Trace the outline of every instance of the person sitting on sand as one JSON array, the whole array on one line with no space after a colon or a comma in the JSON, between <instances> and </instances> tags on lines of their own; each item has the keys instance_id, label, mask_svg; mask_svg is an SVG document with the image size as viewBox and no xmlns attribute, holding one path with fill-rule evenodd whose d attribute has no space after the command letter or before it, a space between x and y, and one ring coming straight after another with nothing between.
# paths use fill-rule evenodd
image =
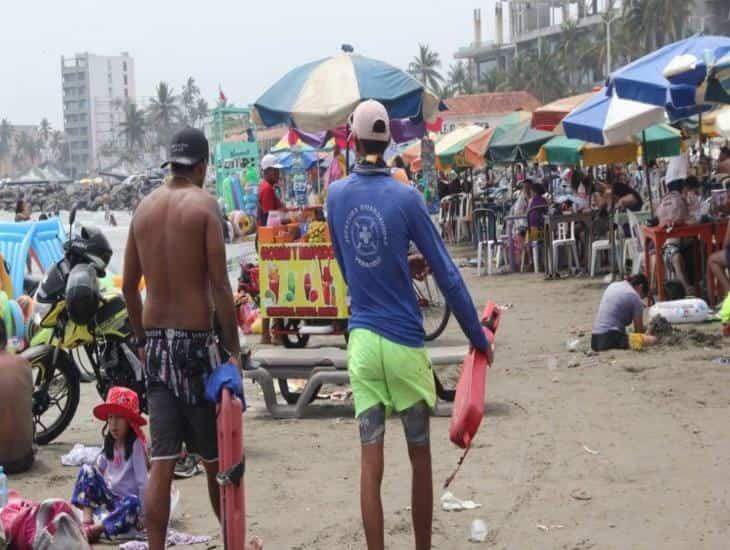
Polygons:
<instances>
[{"instance_id":1,"label":"person sitting on sand","mask_svg":"<svg viewBox=\"0 0 730 550\"><path fill-rule=\"evenodd\" d=\"M655 345L657 340L654 336L644 333L643 314L644 305L642 301L647 295L649 290L649 282L645 275L637 274L623 281L614 282L608 286L602 297L592 331L591 348L595 351L603 351L611 349L641 349L645 347ZM627 334L626 326L633 322L634 333Z\"/></svg>"},{"instance_id":2,"label":"person sitting on sand","mask_svg":"<svg viewBox=\"0 0 730 550\"><path fill-rule=\"evenodd\" d=\"M145 436L141 428L147 421L140 415L138 395L132 389L121 387L111 387L107 396L106 402L95 407L92 412L96 418L105 422L103 449L98 458L95 466L85 465L81 467L73 492L71 503L84 511L84 531L90 543L97 542L102 535L111 537L126 533L133 529L142 527L142 505L148 478L148 461Z\"/></svg>"}]
</instances>

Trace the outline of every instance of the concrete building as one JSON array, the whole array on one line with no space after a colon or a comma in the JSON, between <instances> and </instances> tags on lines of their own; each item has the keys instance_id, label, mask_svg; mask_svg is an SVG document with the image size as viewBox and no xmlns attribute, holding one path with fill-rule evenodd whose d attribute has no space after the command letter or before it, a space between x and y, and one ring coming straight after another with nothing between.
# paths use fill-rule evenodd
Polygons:
<instances>
[{"instance_id":1,"label":"concrete building","mask_svg":"<svg viewBox=\"0 0 730 550\"><path fill-rule=\"evenodd\" d=\"M108 142L121 121L122 105L136 94L134 70L134 60L124 51L120 56L101 56L88 53L76 54L73 58L61 57L61 65L63 100L64 128L68 137L71 162L76 170L83 172L97 169L99 165L99 153L104 144Z\"/></svg>"},{"instance_id":2,"label":"concrete building","mask_svg":"<svg viewBox=\"0 0 730 550\"><path fill-rule=\"evenodd\" d=\"M495 5L494 18L494 36L491 40L482 41L482 18L480 9L474 9L474 37L472 43L459 49L455 54L455 58L467 61L474 76L480 79L497 67L508 70L512 60L520 51L531 50L539 51L542 47L550 47L561 31L561 24L574 19L579 27L591 29L598 26L603 28L602 15L609 8L610 0L582 0L578 1L548 0L537 1L519 0L498 0ZM614 8L622 2L613 1Z\"/></svg>"}]
</instances>

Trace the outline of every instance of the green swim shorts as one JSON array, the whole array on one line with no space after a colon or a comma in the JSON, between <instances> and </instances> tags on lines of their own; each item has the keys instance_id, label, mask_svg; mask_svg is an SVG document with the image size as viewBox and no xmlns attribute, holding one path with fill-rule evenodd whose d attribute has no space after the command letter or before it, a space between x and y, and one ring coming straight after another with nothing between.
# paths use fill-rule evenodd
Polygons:
<instances>
[{"instance_id":1,"label":"green swim shorts","mask_svg":"<svg viewBox=\"0 0 730 550\"><path fill-rule=\"evenodd\" d=\"M388 415L394 410L399 413L422 401L430 408L434 408L436 402L435 383L430 360L425 348L410 347L393 342L367 329L357 328L349 334L348 355L348 370L355 403L356 416L378 404L383 404Z\"/></svg>"}]
</instances>

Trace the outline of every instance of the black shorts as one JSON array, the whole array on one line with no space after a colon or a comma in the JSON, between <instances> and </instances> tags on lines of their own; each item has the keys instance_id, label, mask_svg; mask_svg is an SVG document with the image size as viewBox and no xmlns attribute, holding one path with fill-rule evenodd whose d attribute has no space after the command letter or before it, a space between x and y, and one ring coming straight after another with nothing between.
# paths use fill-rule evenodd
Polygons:
<instances>
[{"instance_id":1,"label":"black shorts","mask_svg":"<svg viewBox=\"0 0 730 550\"><path fill-rule=\"evenodd\" d=\"M729 267L730 267L730 247L725 247L724 250L726 266Z\"/></svg>"},{"instance_id":2,"label":"black shorts","mask_svg":"<svg viewBox=\"0 0 730 550\"><path fill-rule=\"evenodd\" d=\"M628 334L624 331L617 331L613 330L606 333L600 334L592 334L591 341L591 347L593 351L604 351L612 349L629 349L629 341Z\"/></svg>"},{"instance_id":3,"label":"black shorts","mask_svg":"<svg viewBox=\"0 0 730 550\"><path fill-rule=\"evenodd\" d=\"M151 460L176 459L180 454L183 441L188 452L198 454L205 462L215 462L218 458L216 412L215 404L205 402L194 405L189 404L174 395L166 385L161 383L152 383L148 388L148 404L149 410L151 443L150 456Z\"/></svg>"}]
</instances>

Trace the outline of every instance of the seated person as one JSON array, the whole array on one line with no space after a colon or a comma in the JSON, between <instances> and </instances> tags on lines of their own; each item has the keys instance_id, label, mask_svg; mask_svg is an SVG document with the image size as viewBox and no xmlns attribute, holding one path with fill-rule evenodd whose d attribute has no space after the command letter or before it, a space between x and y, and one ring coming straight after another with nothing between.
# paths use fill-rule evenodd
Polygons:
<instances>
[{"instance_id":1,"label":"seated person","mask_svg":"<svg viewBox=\"0 0 730 550\"><path fill-rule=\"evenodd\" d=\"M719 301L722 301L727 295L730 290L730 282L725 270L730 267L730 231L726 231L722 246L722 249L710 255L708 262L710 270L717 279L718 283L718 295Z\"/></svg>"},{"instance_id":2,"label":"seated person","mask_svg":"<svg viewBox=\"0 0 730 550\"><path fill-rule=\"evenodd\" d=\"M730 174L730 148L725 146L721 148L716 167L716 174Z\"/></svg>"},{"instance_id":3,"label":"seated person","mask_svg":"<svg viewBox=\"0 0 730 550\"><path fill-rule=\"evenodd\" d=\"M527 240L538 240L542 237L544 226L544 217L548 210L548 205L544 196L545 190L542 184L533 182L530 180L525 180L524 185L527 190L528 201L527 214L528 229Z\"/></svg>"},{"instance_id":4,"label":"seated person","mask_svg":"<svg viewBox=\"0 0 730 550\"><path fill-rule=\"evenodd\" d=\"M675 180L668 184L669 191L662 199L656 211L660 225L669 228L687 223L691 221L687 202L685 198L685 180ZM671 266L675 273L677 279L684 287L686 291L690 286L682 252L694 244L689 240L684 240L677 238L669 238L662 250L662 258L666 265Z\"/></svg>"},{"instance_id":5,"label":"seated person","mask_svg":"<svg viewBox=\"0 0 730 550\"><path fill-rule=\"evenodd\" d=\"M631 210L629 211L637 212L641 210L643 205L643 200L638 192L627 184L622 178L624 176L620 176L611 186L611 196L616 208L620 210Z\"/></svg>"},{"instance_id":6,"label":"seated person","mask_svg":"<svg viewBox=\"0 0 730 550\"><path fill-rule=\"evenodd\" d=\"M602 297L592 331L591 348L595 351L603 351L613 349L640 349L656 344L656 338L644 333L643 314L644 305L642 299L647 296L649 289L649 284L645 275L639 274L625 280L612 283L606 289ZM633 321L634 333L628 335L625 328Z\"/></svg>"},{"instance_id":7,"label":"seated person","mask_svg":"<svg viewBox=\"0 0 730 550\"><path fill-rule=\"evenodd\" d=\"M22 356L10 354L6 350L7 341L5 323L0 322L0 464L6 473L11 474L22 472L31 468L34 459L33 446L34 430L33 426L32 397L34 389L30 365Z\"/></svg>"}]
</instances>

